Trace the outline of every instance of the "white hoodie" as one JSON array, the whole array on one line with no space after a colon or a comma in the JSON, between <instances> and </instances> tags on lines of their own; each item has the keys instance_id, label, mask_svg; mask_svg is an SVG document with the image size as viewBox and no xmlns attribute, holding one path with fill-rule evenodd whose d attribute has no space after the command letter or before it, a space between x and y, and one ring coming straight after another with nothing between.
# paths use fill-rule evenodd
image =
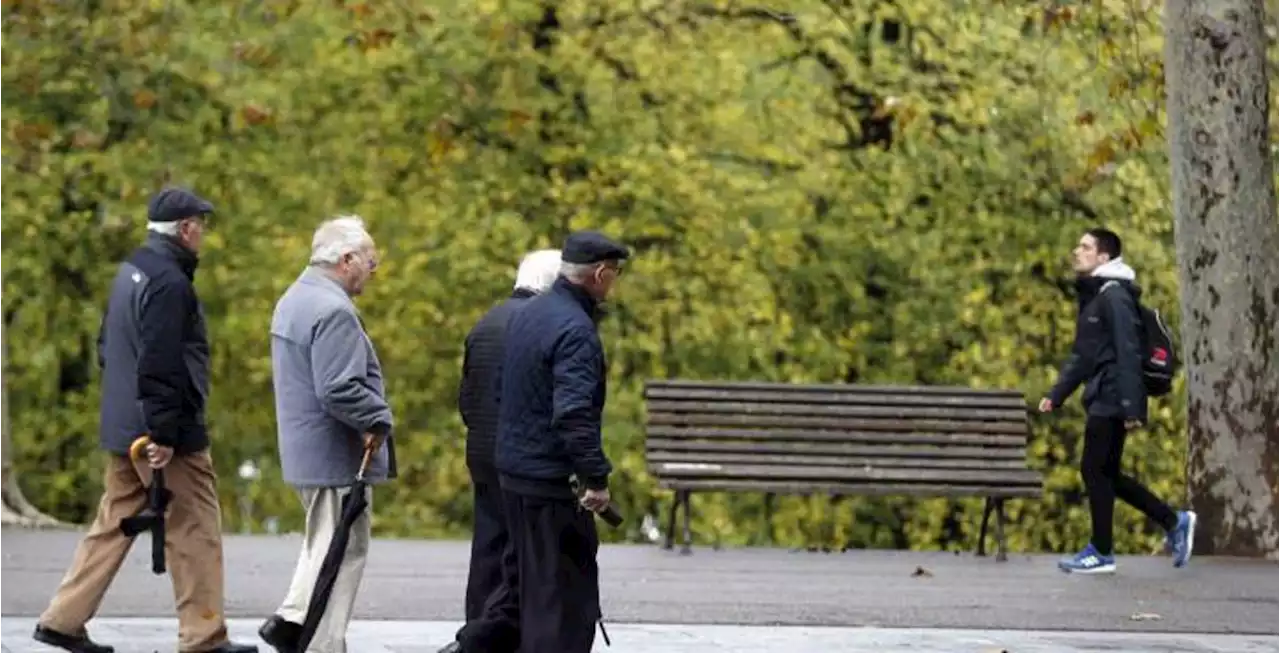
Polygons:
<instances>
[{"instance_id":1,"label":"white hoodie","mask_svg":"<svg viewBox=\"0 0 1280 653\"><path fill-rule=\"evenodd\" d=\"M1124 262L1120 256L1101 265L1092 272L1092 276L1123 280L1132 282L1136 280L1136 274L1134 270Z\"/></svg>"}]
</instances>

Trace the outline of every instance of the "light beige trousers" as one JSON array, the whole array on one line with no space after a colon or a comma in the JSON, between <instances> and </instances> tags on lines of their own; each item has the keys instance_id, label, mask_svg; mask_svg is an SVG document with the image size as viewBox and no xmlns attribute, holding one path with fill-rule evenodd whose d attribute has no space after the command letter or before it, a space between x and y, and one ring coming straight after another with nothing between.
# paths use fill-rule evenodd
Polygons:
<instances>
[{"instance_id":1,"label":"light beige trousers","mask_svg":"<svg viewBox=\"0 0 1280 653\"><path fill-rule=\"evenodd\" d=\"M186 653L210 650L227 642L227 629L223 612L224 586L221 517L216 476L209 450L193 454L174 456L165 469L166 486L173 494L166 513L165 549L178 615L178 650ZM138 512L147 504L152 472L149 467L123 456L110 455L105 463L104 490L95 520L78 546L73 560L49 606L38 620L41 625L68 635L85 634L85 624L95 616L109 588L126 559L135 539L125 537L119 529L121 520ZM138 537L149 551L151 545L149 532Z\"/></svg>"},{"instance_id":2,"label":"light beige trousers","mask_svg":"<svg viewBox=\"0 0 1280 653\"><path fill-rule=\"evenodd\" d=\"M283 619L300 625L304 622L315 582L342 514L342 499L351 491L350 487L334 488L305 488L298 490L305 512L304 536L296 568L287 594L277 613ZM325 611L307 653L347 653L345 637L367 560L371 531L372 487L366 487L366 499L370 502L364 513L353 524L343 560Z\"/></svg>"}]
</instances>

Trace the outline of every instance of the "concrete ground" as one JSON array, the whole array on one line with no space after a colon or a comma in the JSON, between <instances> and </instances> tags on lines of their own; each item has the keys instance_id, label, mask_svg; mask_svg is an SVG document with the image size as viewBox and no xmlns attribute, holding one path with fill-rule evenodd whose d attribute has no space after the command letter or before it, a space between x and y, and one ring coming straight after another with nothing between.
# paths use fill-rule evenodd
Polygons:
<instances>
[{"instance_id":1,"label":"concrete ground","mask_svg":"<svg viewBox=\"0 0 1280 653\"><path fill-rule=\"evenodd\" d=\"M595 653L806 653L812 651L848 653L1005 653L1275 653L1278 645L1275 636L1169 634L1155 633L1104 633L1077 631L1038 631L951 629L893 629L805 626L766 627L762 626L617 624L607 628L613 645L607 647L597 635ZM347 646L349 653L433 653L453 636L457 626L455 622L425 621L356 621L348 631ZM94 622L91 632L98 641L114 644L118 653L150 653L175 649L177 620L154 618L106 618ZM38 644L30 638L35 619L4 617L0 622L0 648L5 653L55 653L56 649ZM256 639L257 619L239 619L230 621L231 636L238 642L257 642L264 653L272 650Z\"/></svg>"},{"instance_id":2,"label":"concrete ground","mask_svg":"<svg viewBox=\"0 0 1280 653\"><path fill-rule=\"evenodd\" d=\"M1208 652L1277 650L1278 571L1276 562L1195 557L1187 569L1173 569L1167 557L1124 557L1111 578L1062 575L1054 566L1055 556L1012 555L1006 563L965 554L871 551L823 554L770 549L712 550L701 547L688 557L651 546L609 546L600 551L603 605L616 652L774 651L819 650L1030 651L1102 650ZM429 651L451 636L460 620L468 550L466 542L376 540L357 607L353 637L367 637L354 651ZM42 650L28 647L31 619L43 609L69 563L80 532L5 529L0 547L3 564L0 610L4 617L3 645L6 651ZM298 536L226 536L227 610L235 629L251 639L257 622L275 608L288 583L299 544ZM147 541L136 546L101 609L99 617L142 617L146 620L98 620L97 627L144 640L146 651L173 645L172 596L168 580L149 574ZM752 628L748 626L796 626L802 628Z\"/></svg>"}]
</instances>

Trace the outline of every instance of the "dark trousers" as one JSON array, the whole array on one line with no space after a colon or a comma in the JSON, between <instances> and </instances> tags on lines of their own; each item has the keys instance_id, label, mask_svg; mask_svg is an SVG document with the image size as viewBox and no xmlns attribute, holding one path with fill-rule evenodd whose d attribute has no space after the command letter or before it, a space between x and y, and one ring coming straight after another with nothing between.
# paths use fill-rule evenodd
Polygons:
<instances>
[{"instance_id":1,"label":"dark trousers","mask_svg":"<svg viewBox=\"0 0 1280 653\"><path fill-rule=\"evenodd\" d=\"M491 595L501 590L504 580L502 559L509 540L507 526L503 512L502 494L496 476L487 478L480 475L473 475L474 513L474 526L465 599L465 617L468 622L483 616L485 605Z\"/></svg>"},{"instance_id":2,"label":"dark trousers","mask_svg":"<svg viewBox=\"0 0 1280 653\"><path fill-rule=\"evenodd\" d=\"M474 527L465 601L466 623L455 637L466 653L515 653L519 647L519 607L517 590L519 583L516 553L510 537L502 492L496 475L473 472L474 510Z\"/></svg>"},{"instance_id":3,"label":"dark trousers","mask_svg":"<svg viewBox=\"0 0 1280 653\"><path fill-rule=\"evenodd\" d=\"M1110 556L1113 550L1113 517L1115 502L1117 498L1134 507L1167 530L1173 529L1177 523L1177 517L1173 510L1137 481L1121 472L1121 462L1126 435L1123 419L1089 416L1087 420L1081 472L1088 495L1092 522L1092 543L1099 553Z\"/></svg>"},{"instance_id":4,"label":"dark trousers","mask_svg":"<svg viewBox=\"0 0 1280 653\"><path fill-rule=\"evenodd\" d=\"M504 491L505 501L518 567L521 653L590 653L600 615L598 572L596 557L599 544L593 515L572 499L556 499L530 496Z\"/></svg>"}]
</instances>

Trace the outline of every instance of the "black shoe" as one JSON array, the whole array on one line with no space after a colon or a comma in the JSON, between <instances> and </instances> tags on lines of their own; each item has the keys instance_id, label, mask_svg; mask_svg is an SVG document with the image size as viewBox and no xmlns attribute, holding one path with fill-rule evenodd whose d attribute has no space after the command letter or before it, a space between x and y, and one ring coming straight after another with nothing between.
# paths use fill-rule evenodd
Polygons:
<instances>
[{"instance_id":1,"label":"black shoe","mask_svg":"<svg viewBox=\"0 0 1280 653\"><path fill-rule=\"evenodd\" d=\"M455 642L451 642L442 648L437 651L437 653L461 653L462 649L461 644L457 641L453 641Z\"/></svg>"},{"instance_id":2,"label":"black shoe","mask_svg":"<svg viewBox=\"0 0 1280 653\"><path fill-rule=\"evenodd\" d=\"M258 653L258 646L251 644L240 644L227 641L220 646L210 650L206 653Z\"/></svg>"},{"instance_id":3,"label":"black shoe","mask_svg":"<svg viewBox=\"0 0 1280 653\"><path fill-rule=\"evenodd\" d=\"M271 615L258 630L259 637L265 642L275 648L278 653L295 653L298 645L298 640L302 631L302 625L288 621L277 615Z\"/></svg>"},{"instance_id":4,"label":"black shoe","mask_svg":"<svg viewBox=\"0 0 1280 653\"><path fill-rule=\"evenodd\" d=\"M37 625L32 636L38 642L51 646L63 649L71 653L114 653L114 647L98 644L92 641L87 635L70 635L56 631L41 625Z\"/></svg>"}]
</instances>

